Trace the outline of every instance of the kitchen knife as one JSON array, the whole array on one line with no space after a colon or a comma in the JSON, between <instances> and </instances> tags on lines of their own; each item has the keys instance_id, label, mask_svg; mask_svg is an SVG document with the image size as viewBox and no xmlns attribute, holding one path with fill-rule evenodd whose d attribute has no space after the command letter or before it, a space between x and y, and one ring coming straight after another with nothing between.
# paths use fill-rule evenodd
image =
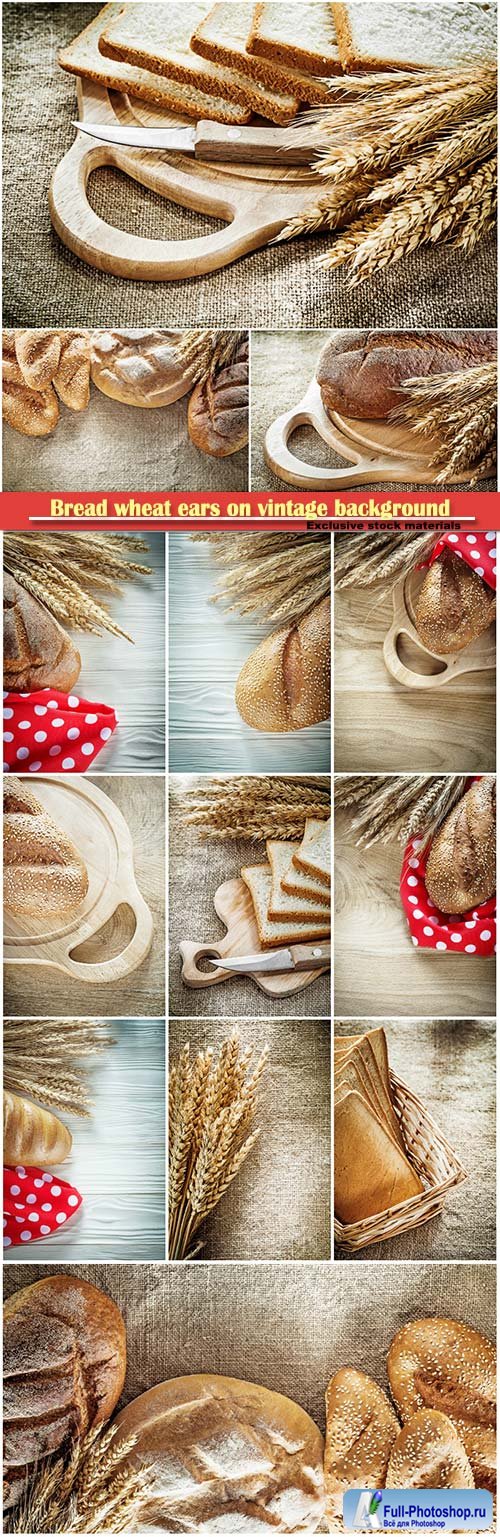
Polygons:
<instances>
[{"instance_id":1,"label":"kitchen knife","mask_svg":"<svg viewBox=\"0 0 500 1537\"><path fill-rule=\"evenodd\" d=\"M325 944L316 943L309 945L297 945L243 957L222 957L218 958L206 957L212 965L219 968L245 974L249 972L262 973L277 973L289 971L305 971L319 968L330 964L331 956L331 943Z\"/></svg>"},{"instance_id":2,"label":"kitchen knife","mask_svg":"<svg viewBox=\"0 0 500 1537\"><path fill-rule=\"evenodd\" d=\"M187 154L200 160L285 165L310 165L314 155L313 146L289 142L288 132L277 128L239 127L204 120L192 125L159 128L83 122L74 122L73 126L83 133L101 142L122 147Z\"/></svg>"}]
</instances>

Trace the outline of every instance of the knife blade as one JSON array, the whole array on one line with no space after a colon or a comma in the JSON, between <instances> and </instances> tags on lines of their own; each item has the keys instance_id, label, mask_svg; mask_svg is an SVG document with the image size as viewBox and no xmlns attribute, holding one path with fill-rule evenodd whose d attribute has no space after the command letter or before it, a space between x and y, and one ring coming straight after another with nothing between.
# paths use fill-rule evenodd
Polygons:
<instances>
[{"instance_id":1,"label":"knife blade","mask_svg":"<svg viewBox=\"0 0 500 1537\"><path fill-rule=\"evenodd\" d=\"M239 973L274 973L317 969L330 963L331 955L331 944L319 944L299 945L281 948L275 951L263 952L243 957L222 957L218 958L206 957L214 967Z\"/></svg>"},{"instance_id":2,"label":"knife blade","mask_svg":"<svg viewBox=\"0 0 500 1537\"><path fill-rule=\"evenodd\" d=\"M207 161L228 161L265 164L310 165L314 154L310 145L296 144L292 135L291 143L287 130L272 128L240 127L203 120L193 125L153 127L95 123L74 120L73 126L96 141L114 146L155 151L166 151L183 154Z\"/></svg>"}]
</instances>

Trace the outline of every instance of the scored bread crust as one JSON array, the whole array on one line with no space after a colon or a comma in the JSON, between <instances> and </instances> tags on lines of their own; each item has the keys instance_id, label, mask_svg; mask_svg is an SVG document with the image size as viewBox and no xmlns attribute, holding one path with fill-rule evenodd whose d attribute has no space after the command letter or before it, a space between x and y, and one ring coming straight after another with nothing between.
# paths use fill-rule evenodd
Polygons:
<instances>
[{"instance_id":1,"label":"scored bread crust","mask_svg":"<svg viewBox=\"0 0 500 1537\"><path fill-rule=\"evenodd\" d=\"M414 1488L475 1488L474 1477L464 1446L452 1422L448 1416L439 1411L423 1408L416 1412L402 1429L393 1445L387 1473L387 1487L391 1489Z\"/></svg>"},{"instance_id":2,"label":"scored bread crust","mask_svg":"<svg viewBox=\"0 0 500 1537\"><path fill-rule=\"evenodd\" d=\"M85 862L66 832L57 826L28 787L14 776L9 776L4 786L4 903L6 911L17 917L66 914L79 906L87 894L89 882Z\"/></svg>"},{"instance_id":3,"label":"scored bread crust","mask_svg":"<svg viewBox=\"0 0 500 1537\"><path fill-rule=\"evenodd\" d=\"M425 871L425 884L428 895L439 911L446 914L461 915L493 897L496 885L496 781L494 775L484 775L479 781L475 781L450 814L432 841Z\"/></svg>"},{"instance_id":4,"label":"scored bread crust","mask_svg":"<svg viewBox=\"0 0 500 1537\"><path fill-rule=\"evenodd\" d=\"M270 34L273 22L269 12L281 12L285 19L283 23L290 30L290 12L287 4L269 4L261 0L255 7L254 19L248 43L248 50L263 58L285 64L318 76L327 76L343 73L338 46L334 14L335 5L314 1L314 12L324 12L325 28L330 34L328 46L323 50L309 46L305 43L308 29L308 15L313 7L307 4L302 4L300 18L300 42L283 37L278 40Z\"/></svg>"},{"instance_id":5,"label":"scored bread crust","mask_svg":"<svg viewBox=\"0 0 500 1537\"><path fill-rule=\"evenodd\" d=\"M439 1410L450 1418L466 1450L477 1487L494 1491L496 1486L496 1352L491 1342L478 1331L456 1320L438 1317L415 1320L405 1325L393 1339L387 1358L387 1369L393 1399L404 1423L410 1420L417 1410L425 1407Z\"/></svg>"},{"instance_id":6,"label":"scored bread crust","mask_svg":"<svg viewBox=\"0 0 500 1537\"><path fill-rule=\"evenodd\" d=\"M180 333L166 330L137 329L93 331L91 342L91 374L93 383L103 394L124 404L148 409L164 407L182 398L190 389L192 382L192 371L181 362L178 352Z\"/></svg>"},{"instance_id":7,"label":"scored bread crust","mask_svg":"<svg viewBox=\"0 0 500 1537\"><path fill-rule=\"evenodd\" d=\"M359 329L350 331L338 330L327 340L320 352L316 373L326 414L337 412L361 420L383 420L405 400L400 387L411 378L425 378L445 373L454 374L482 363L495 361L497 352L496 333L483 330L474 332L457 329L446 329L440 332L424 331L418 332Z\"/></svg>"},{"instance_id":8,"label":"scored bread crust","mask_svg":"<svg viewBox=\"0 0 500 1537\"><path fill-rule=\"evenodd\" d=\"M432 652L443 655L459 652L488 629L496 614L496 594L467 563L448 550L432 563L424 579L415 608L414 621L417 632L424 645Z\"/></svg>"},{"instance_id":9,"label":"scored bread crust","mask_svg":"<svg viewBox=\"0 0 500 1537\"><path fill-rule=\"evenodd\" d=\"M350 1488L363 1487L380 1488L386 1486L386 1476L391 1450L400 1431L399 1422L387 1396L374 1380L363 1372L351 1367L342 1367L330 1380L326 1394L325 1477L327 1519L331 1530L338 1530L343 1511L343 1496Z\"/></svg>"},{"instance_id":10,"label":"scored bread crust","mask_svg":"<svg viewBox=\"0 0 500 1537\"><path fill-rule=\"evenodd\" d=\"M249 402L248 341L245 339L232 361L218 370L214 377L209 376L196 385L190 397L188 408L188 429L191 440L201 451L216 457L226 457L243 449L248 444L249 428Z\"/></svg>"},{"instance_id":11,"label":"scored bread crust","mask_svg":"<svg viewBox=\"0 0 500 1537\"><path fill-rule=\"evenodd\" d=\"M15 358L4 355L2 359L2 417L14 430L31 437L47 437L54 431L59 420L59 407L57 397L51 384L42 390L35 390L29 387Z\"/></svg>"},{"instance_id":12,"label":"scored bread crust","mask_svg":"<svg viewBox=\"0 0 500 1537\"><path fill-rule=\"evenodd\" d=\"M4 664L4 687L9 690L31 691L51 687L67 692L74 686L81 669L81 659L78 651L55 619L42 604L23 588L9 572L5 570L3 598Z\"/></svg>"},{"instance_id":13,"label":"scored bread crust","mask_svg":"<svg viewBox=\"0 0 500 1537\"><path fill-rule=\"evenodd\" d=\"M18 329L15 333L15 351L18 364L26 383L31 390L43 390L52 382L59 365L61 349L60 332L51 330Z\"/></svg>"},{"instance_id":14,"label":"scored bread crust","mask_svg":"<svg viewBox=\"0 0 500 1537\"><path fill-rule=\"evenodd\" d=\"M3 1116L4 1162L9 1166L24 1165L49 1168L66 1160L71 1152L72 1137L66 1126L51 1112L43 1109L29 1100L5 1090L3 1097Z\"/></svg>"},{"instance_id":15,"label":"scored bread crust","mask_svg":"<svg viewBox=\"0 0 500 1537\"><path fill-rule=\"evenodd\" d=\"M54 388L58 396L67 407L76 412L86 409L90 399L90 333L82 330L67 330L59 333L60 339L60 355L57 370L53 378Z\"/></svg>"},{"instance_id":16,"label":"scored bread crust","mask_svg":"<svg viewBox=\"0 0 500 1537\"><path fill-rule=\"evenodd\" d=\"M123 1389L126 1364L126 1342L124 1321L114 1302L103 1292L87 1282L68 1275L51 1275L13 1294L4 1305L4 1452L5 1508L9 1508L21 1496L24 1483L40 1458L64 1447L110 1417Z\"/></svg>"},{"instance_id":17,"label":"scored bread crust","mask_svg":"<svg viewBox=\"0 0 500 1537\"><path fill-rule=\"evenodd\" d=\"M281 733L301 729L330 718L330 599L324 598L300 620L298 625L289 625L266 637L247 659L238 677L235 693L236 706L244 721L257 730Z\"/></svg>"},{"instance_id":18,"label":"scored bread crust","mask_svg":"<svg viewBox=\"0 0 500 1537\"><path fill-rule=\"evenodd\" d=\"M259 1385L221 1376L202 1374L177 1378L160 1384L125 1406L116 1421L118 1435L138 1437L128 1459L134 1467L155 1464L159 1472L158 1489L149 1495L139 1517L138 1531L267 1531L291 1532L318 1529L324 1509L323 1437L309 1415L290 1399Z\"/></svg>"}]
</instances>

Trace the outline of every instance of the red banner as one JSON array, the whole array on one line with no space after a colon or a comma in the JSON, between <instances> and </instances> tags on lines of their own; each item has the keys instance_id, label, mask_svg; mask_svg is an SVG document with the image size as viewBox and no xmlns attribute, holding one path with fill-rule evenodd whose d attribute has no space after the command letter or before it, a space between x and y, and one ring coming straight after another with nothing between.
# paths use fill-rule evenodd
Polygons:
<instances>
[{"instance_id":1,"label":"red banner","mask_svg":"<svg viewBox=\"0 0 500 1537\"><path fill-rule=\"evenodd\" d=\"M197 493L93 492L46 494L4 493L0 498L0 527L4 530L88 525L92 526L169 528L190 526L211 527L216 522L223 526L241 525L247 528L259 528L263 525L299 529L315 522L340 530L381 525L401 527L435 528L438 532L458 528L500 529L500 493L455 493L445 496L441 490L417 489L413 492L390 496L370 491L346 492L342 498L331 494L303 494L299 492L230 494Z\"/></svg>"}]
</instances>

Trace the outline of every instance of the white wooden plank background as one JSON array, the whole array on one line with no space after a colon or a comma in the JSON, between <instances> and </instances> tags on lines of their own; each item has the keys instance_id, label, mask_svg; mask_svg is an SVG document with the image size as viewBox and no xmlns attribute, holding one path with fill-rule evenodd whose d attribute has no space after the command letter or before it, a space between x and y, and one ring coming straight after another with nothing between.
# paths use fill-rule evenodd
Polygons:
<instances>
[{"instance_id":1,"label":"white wooden plank background","mask_svg":"<svg viewBox=\"0 0 500 1537\"><path fill-rule=\"evenodd\" d=\"M165 1020L111 1020L108 1031L117 1042L96 1059L91 1075L91 1093L94 1105L90 1120L62 1115L74 1138L71 1158L53 1171L77 1187L84 1199L76 1216L48 1239L32 1245L20 1245L10 1253L8 1263L25 1262L28 1246L38 1261L61 1262L159 1260L165 1259Z\"/></svg>"},{"instance_id":2,"label":"white wooden plank background","mask_svg":"<svg viewBox=\"0 0 500 1537\"><path fill-rule=\"evenodd\" d=\"M220 575L208 544L192 542L185 534L169 534L169 747L171 771L218 772L229 770L251 772L324 772L330 769L330 726L328 722L298 732L274 734L257 732L244 724L235 707L234 690L240 669L254 647L276 626L261 626L209 602Z\"/></svg>"}]
</instances>

